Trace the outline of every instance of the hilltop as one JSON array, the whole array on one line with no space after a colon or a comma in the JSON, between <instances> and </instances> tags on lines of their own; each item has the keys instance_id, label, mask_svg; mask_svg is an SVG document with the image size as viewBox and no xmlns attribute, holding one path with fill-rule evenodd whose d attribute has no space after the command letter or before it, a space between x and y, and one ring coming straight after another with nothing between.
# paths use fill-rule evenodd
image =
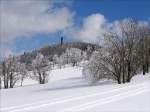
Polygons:
<instances>
[{"instance_id":1,"label":"hilltop","mask_svg":"<svg viewBox=\"0 0 150 112\"><path fill-rule=\"evenodd\" d=\"M51 61L54 55L58 55L59 56L64 52L65 52L66 49L71 48L77 48L83 51L87 51L88 48L92 49L90 50L92 51L88 53L90 53L98 48L99 48L99 46L94 44L81 42L68 42L70 43L65 43L61 45L62 44L50 44L42 47L36 50L34 50L30 52L24 52L24 53L20 55L20 61L29 64L27 63L31 63L32 61L36 56L36 55L38 52L49 58L50 62Z\"/></svg>"}]
</instances>

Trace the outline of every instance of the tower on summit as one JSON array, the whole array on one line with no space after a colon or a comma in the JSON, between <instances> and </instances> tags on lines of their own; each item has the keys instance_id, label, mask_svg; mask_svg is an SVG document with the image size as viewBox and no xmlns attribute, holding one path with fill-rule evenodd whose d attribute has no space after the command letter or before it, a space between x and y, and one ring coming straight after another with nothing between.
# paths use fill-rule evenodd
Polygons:
<instances>
[{"instance_id":1,"label":"tower on summit","mask_svg":"<svg viewBox=\"0 0 150 112\"><path fill-rule=\"evenodd\" d=\"M64 44L63 40L64 42L63 37L61 37L61 44L60 42L61 46Z\"/></svg>"}]
</instances>

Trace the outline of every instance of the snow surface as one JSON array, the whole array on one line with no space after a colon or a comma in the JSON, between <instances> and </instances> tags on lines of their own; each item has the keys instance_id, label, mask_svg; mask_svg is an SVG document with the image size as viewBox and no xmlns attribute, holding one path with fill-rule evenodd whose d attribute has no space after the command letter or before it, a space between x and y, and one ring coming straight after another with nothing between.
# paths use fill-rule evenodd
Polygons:
<instances>
[{"instance_id":1,"label":"snow surface","mask_svg":"<svg viewBox=\"0 0 150 112\"><path fill-rule=\"evenodd\" d=\"M66 68L53 70L50 75L49 83L41 85L38 84L34 81L30 80L26 80L24 83L26 86L9 89L1 89L1 111L4 112L150 112L150 74L146 74L145 76L141 75L134 76L131 83L125 84L117 84L112 81L104 80L92 85L88 82L83 79L81 74L82 68L74 67L68 67Z\"/></svg>"}]
</instances>

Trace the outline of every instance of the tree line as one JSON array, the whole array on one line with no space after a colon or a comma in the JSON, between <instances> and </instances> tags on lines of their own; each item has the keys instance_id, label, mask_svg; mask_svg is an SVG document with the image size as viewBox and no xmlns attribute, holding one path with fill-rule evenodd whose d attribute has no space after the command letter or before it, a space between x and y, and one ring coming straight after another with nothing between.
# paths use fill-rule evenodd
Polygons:
<instances>
[{"instance_id":1,"label":"tree line","mask_svg":"<svg viewBox=\"0 0 150 112\"><path fill-rule=\"evenodd\" d=\"M47 83L49 79L49 75L54 66L58 66L60 68L64 67L66 64L70 64L72 66L77 66L79 62L80 62L87 59L87 54L86 52L81 50L82 49L74 48L67 48L60 56L56 55L53 56L53 60L49 60L49 57L45 56L39 52L38 52L33 60L32 60L31 64L21 62L20 60L20 56L11 56L11 55L7 58L4 59L0 64L0 89L3 81L3 87L6 88L12 88L14 87L16 83L20 81L20 83L21 87L24 80L24 79L28 77L34 79L32 80L38 81L39 84L43 84Z\"/></svg>"}]
</instances>

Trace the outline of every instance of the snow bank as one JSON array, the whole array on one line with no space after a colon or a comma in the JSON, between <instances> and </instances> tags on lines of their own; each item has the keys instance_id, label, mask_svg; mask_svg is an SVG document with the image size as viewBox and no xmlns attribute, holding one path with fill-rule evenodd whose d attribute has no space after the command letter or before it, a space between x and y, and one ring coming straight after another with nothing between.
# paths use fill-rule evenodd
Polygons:
<instances>
[{"instance_id":1,"label":"snow bank","mask_svg":"<svg viewBox=\"0 0 150 112\"><path fill-rule=\"evenodd\" d=\"M131 79L131 83L139 83L146 82L150 82L150 73L148 73L144 75L142 74L138 74Z\"/></svg>"}]
</instances>

